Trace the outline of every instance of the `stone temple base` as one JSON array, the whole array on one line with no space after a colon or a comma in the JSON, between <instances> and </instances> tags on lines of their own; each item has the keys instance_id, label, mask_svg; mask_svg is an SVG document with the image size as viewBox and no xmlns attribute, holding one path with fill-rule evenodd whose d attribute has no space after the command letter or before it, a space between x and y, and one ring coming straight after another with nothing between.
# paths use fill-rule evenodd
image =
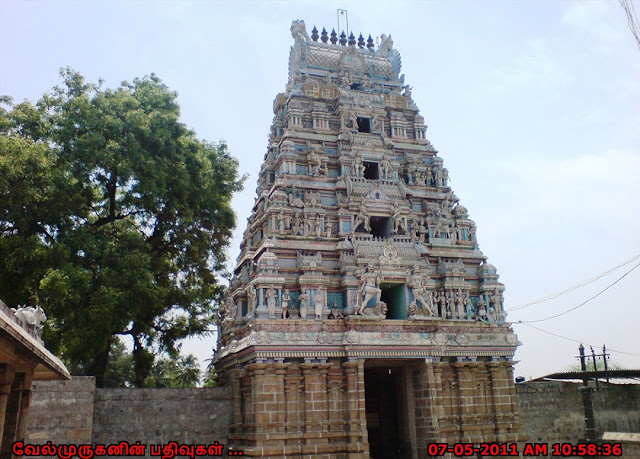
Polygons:
<instances>
[{"instance_id":1,"label":"stone temple base","mask_svg":"<svg viewBox=\"0 0 640 459\"><path fill-rule=\"evenodd\" d=\"M512 373L512 362L483 360L472 362L457 362L455 358L434 362L417 359L360 359L350 362L339 358L330 358L325 361L301 360L292 359L281 362L254 363L232 370L228 375L234 391L234 422L229 440L235 449L242 449L246 457L333 457L337 458L394 457L428 457L426 444L434 442L517 442L519 429Z\"/></svg>"}]
</instances>

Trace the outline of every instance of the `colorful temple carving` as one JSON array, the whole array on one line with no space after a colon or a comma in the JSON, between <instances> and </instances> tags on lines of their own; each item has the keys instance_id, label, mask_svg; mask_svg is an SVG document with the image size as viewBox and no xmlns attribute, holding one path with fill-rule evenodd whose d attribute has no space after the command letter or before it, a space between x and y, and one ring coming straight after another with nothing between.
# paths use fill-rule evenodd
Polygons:
<instances>
[{"instance_id":1,"label":"colorful temple carving","mask_svg":"<svg viewBox=\"0 0 640 459\"><path fill-rule=\"evenodd\" d=\"M235 405L230 443L249 456L395 457L426 457L429 442L515 442L519 428L512 371L518 339L505 319L501 284L496 271L478 247L475 224L449 185L449 172L426 136L426 126L400 73L401 59L390 38L383 35L377 49L370 39L314 29L309 37L303 21L293 21L287 90L276 96L268 147L258 180L257 195L241 245L241 250L221 316L215 365L222 384L233 385Z\"/></svg>"}]
</instances>

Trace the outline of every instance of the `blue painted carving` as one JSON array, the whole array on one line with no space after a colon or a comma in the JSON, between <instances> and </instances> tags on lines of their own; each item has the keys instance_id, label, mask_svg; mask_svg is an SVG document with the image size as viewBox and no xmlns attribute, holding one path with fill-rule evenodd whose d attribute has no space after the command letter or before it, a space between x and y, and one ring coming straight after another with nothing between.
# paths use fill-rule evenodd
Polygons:
<instances>
[{"instance_id":1,"label":"blue painted carving","mask_svg":"<svg viewBox=\"0 0 640 459\"><path fill-rule=\"evenodd\" d=\"M328 292L327 295L327 305L330 310L333 306L333 303L336 302L339 309L343 309L343 296L342 292Z\"/></svg>"},{"instance_id":2,"label":"blue painted carving","mask_svg":"<svg viewBox=\"0 0 640 459\"><path fill-rule=\"evenodd\" d=\"M342 222L342 232L345 233L349 233L351 230L351 222Z\"/></svg>"},{"instance_id":3,"label":"blue painted carving","mask_svg":"<svg viewBox=\"0 0 640 459\"><path fill-rule=\"evenodd\" d=\"M321 199L322 204L328 206L333 206L337 205L337 199L334 197L336 196L322 196Z\"/></svg>"},{"instance_id":4,"label":"blue painted carving","mask_svg":"<svg viewBox=\"0 0 640 459\"><path fill-rule=\"evenodd\" d=\"M328 177L333 178L337 178L339 175L339 170L337 169L330 168L328 171Z\"/></svg>"},{"instance_id":5,"label":"blue painted carving","mask_svg":"<svg viewBox=\"0 0 640 459\"><path fill-rule=\"evenodd\" d=\"M297 164L296 167L296 173L299 175L308 175L308 166L304 165Z\"/></svg>"}]
</instances>

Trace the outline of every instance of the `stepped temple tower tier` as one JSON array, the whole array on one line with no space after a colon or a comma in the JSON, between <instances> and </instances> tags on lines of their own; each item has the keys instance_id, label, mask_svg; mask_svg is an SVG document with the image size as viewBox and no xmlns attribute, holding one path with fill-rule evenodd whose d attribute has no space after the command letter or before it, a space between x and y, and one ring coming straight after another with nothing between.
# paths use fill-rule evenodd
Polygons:
<instances>
[{"instance_id":1,"label":"stepped temple tower tier","mask_svg":"<svg viewBox=\"0 0 640 459\"><path fill-rule=\"evenodd\" d=\"M495 269L479 249L474 222L449 185L449 173L425 134L427 128L400 73L401 59L390 37L383 35L376 49L372 39L314 29L309 37L303 21L294 21L291 30L294 41L289 58L289 76L285 92L276 96L268 146L258 180L257 195L241 245L241 251L221 315L215 364L221 383L233 385L235 408L230 443L249 456L393 457L400 447L402 457L426 457L429 442L517 442L519 429L512 372L518 339L505 320L502 284Z\"/></svg>"}]
</instances>

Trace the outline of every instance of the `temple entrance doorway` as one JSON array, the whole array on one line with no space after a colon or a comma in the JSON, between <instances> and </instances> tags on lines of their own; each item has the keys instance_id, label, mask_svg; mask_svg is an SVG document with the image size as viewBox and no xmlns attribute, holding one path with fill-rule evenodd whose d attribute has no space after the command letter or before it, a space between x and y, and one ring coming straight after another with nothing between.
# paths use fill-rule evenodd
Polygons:
<instances>
[{"instance_id":1,"label":"temple entrance doorway","mask_svg":"<svg viewBox=\"0 0 640 459\"><path fill-rule=\"evenodd\" d=\"M405 459L415 457L415 429L414 414L410 407L412 406L411 371L408 365L396 360L374 360L366 360L364 373L365 387L365 404L367 427L371 459L383 459L401 458Z\"/></svg>"}]
</instances>

